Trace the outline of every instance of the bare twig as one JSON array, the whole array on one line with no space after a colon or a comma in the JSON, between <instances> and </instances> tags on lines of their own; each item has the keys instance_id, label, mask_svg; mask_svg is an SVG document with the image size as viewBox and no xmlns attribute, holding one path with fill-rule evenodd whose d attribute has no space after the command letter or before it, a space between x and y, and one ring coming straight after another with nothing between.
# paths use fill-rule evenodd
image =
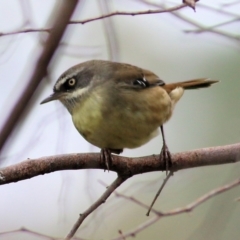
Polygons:
<instances>
[{"instance_id":1,"label":"bare twig","mask_svg":"<svg viewBox=\"0 0 240 240\"><path fill-rule=\"evenodd\" d=\"M214 12L221 13L223 15L235 17L238 17L239 15L231 11L227 11L227 8L217 8L213 6L209 5L205 5L200 3L199 2L198 7L213 11Z\"/></svg>"},{"instance_id":2,"label":"bare twig","mask_svg":"<svg viewBox=\"0 0 240 240\"><path fill-rule=\"evenodd\" d=\"M216 28L222 26L235 22L240 21L240 17L236 17L238 18L231 19L231 20L220 23L213 26L207 27L202 28L194 30L186 30L183 32L190 33L201 33L207 31L211 31Z\"/></svg>"},{"instance_id":3,"label":"bare twig","mask_svg":"<svg viewBox=\"0 0 240 240\"><path fill-rule=\"evenodd\" d=\"M203 25L194 21L193 21L186 17L180 14L176 13L173 13L171 14L182 20L189 23L194 26L198 28L196 32L197 33L206 32L210 32L218 35L223 36L229 39L233 40L240 41L240 36L236 34L227 33L227 32L215 29L214 28L215 26L210 27L206 27ZM188 33L194 33L194 31L186 30L183 32ZM199 32L198 30L199 28Z\"/></svg>"},{"instance_id":4,"label":"bare twig","mask_svg":"<svg viewBox=\"0 0 240 240\"><path fill-rule=\"evenodd\" d=\"M82 223L89 214L90 214L102 204L106 201L108 197L112 194L115 189L119 187L122 183L128 179L128 177L126 176L118 176L116 180L111 184L100 198L84 212L82 213L77 221L65 239L69 240L70 239L72 238Z\"/></svg>"},{"instance_id":5,"label":"bare twig","mask_svg":"<svg viewBox=\"0 0 240 240\"><path fill-rule=\"evenodd\" d=\"M0 37L2 36L6 36L11 35L24 33L35 32L48 32L48 34L51 30L51 28L42 29L36 28L37 29L30 28L28 29L24 29L15 31L2 33L0 31Z\"/></svg>"},{"instance_id":6,"label":"bare twig","mask_svg":"<svg viewBox=\"0 0 240 240\"><path fill-rule=\"evenodd\" d=\"M39 233L35 231L33 231L29 229L23 227L21 228L16 230L12 230L4 232L0 232L0 236L2 236L4 238L3 236L9 235L15 233L28 233L29 235L33 235L35 239L36 238L39 239L40 236L41 239L45 238L43 239L56 240L60 240L63 238L57 238L40 233ZM74 237L76 238L72 238L72 240L85 240L82 238Z\"/></svg>"},{"instance_id":7,"label":"bare twig","mask_svg":"<svg viewBox=\"0 0 240 240\"><path fill-rule=\"evenodd\" d=\"M172 14L174 15L180 19L193 25L199 29L193 30L187 30L184 32L189 33L194 33L211 32L235 40L239 41L240 37L223 31L217 30L214 28L224 25L237 21L239 21L239 16L233 13L225 11L224 9L216 9L210 6L206 6L201 4L199 4L200 7L205 8L229 15L235 16L235 18L231 20L215 25L210 27L206 27L183 16L184 15L176 14ZM153 6L163 8L161 9L155 10L151 10L135 12L120 12L120 11L103 15L98 17L88 19L79 21L70 21L69 24L83 24L94 21L99 20L110 17L120 15L128 15L133 16L147 14L152 14L169 12L173 13L174 11L178 10L187 6L189 6L189 3L185 3L174 7L165 9L164 4L159 4L148 2L145 0L141 0L146 4L151 5ZM11 32L1 33L0 32L0 37L3 36L11 35L16 34L34 32L50 32L52 28L40 29L34 29L30 28L28 29L19 30ZM194 2L195 1L191 0L190 2Z\"/></svg>"},{"instance_id":8,"label":"bare twig","mask_svg":"<svg viewBox=\"0 0 240 240\"><path fill-rule=\"evenodd\" d=\"M114 191L114 193L116 197L120 197L128 200L148 210L149 209L149 205L145 204L137 199L133 197L127 196L116 191ZM158 211L152 208L152 210L150 210L158 215Z\"/></svg>"},{"instance_id":9,"label":"bare twig","mask_svg":"<svg viewBox=\"0 0 240 240\"><path fill-rule=\"evenodd\" d=\"M240 36L236 34L227 33L227 32L215 29L214 30L214 26L210 28L203 25L185 16L184 15L174 11L172 11L171 14L181 20L190 24L198 29L203 30L198 32L209 32L222 36L226 37L232 40L235 40L240 41ZM146 0L142 0L140 1L146 4L146 5L151 6L157 7L163 9L165 9L165 5L163 4L151 2L149 2ZM199 5L202 7L211 9L222 13L227 14L227 12L221 9L216 10L211 7L210 7L203 5ZM235 19L239 18L239 16L235 14L231 13L228 14L236 17L235 18ZM193 32L188 30L187 30L186 33Z\"/></svg>"},{"instance_id":10,"label":"bare twig","mask_svg":"<svg viewBox=\"0 0 240 240\"><path fill-rule=\"evenodd\" d=\"M240 2L239 0L234 1L229 3L223 3L222 6L227 7L237 4L239 4Z\"/></svg>"},{"instance_id":11,"label":"bare twig","mask_svg":"<svg viewBox=\"0 0 240 240\"><path fill-rule=\"evenodd\" d=\"M155 196L147 212L146 216L149 216L150 213L154 204L159 196L164 187L169 179L173 174L174 173L170 171L164 180Z\"/></svg>"},{"instance_id":12,"label":"bare twig","mask_svg":"<svg viewBox=\"0 0 240 240\"><path fill-rule=\"evenodd\" d=\"M83 24L94 21L110 17L115 16L125 15L126 16L135 16L139 15L154 14L170 12L176 11L185 7L188 7L188 5L184 3L167 9L150 10L144 11L131 12L119 11L107 14L101 16L88 19L84 20L80 20L70 21L69 24Z\"/></svg>"},{"instance_id":13,"label":"bare twig","mask_svg":"<svg viewBox=\"0 0 240 240\"><path fill-rule=\"evenodd\" d=\"M65 0L62 5L60 10L57 15L51 31L51 33L46 41L45 46L38 60L34 71L26 87L20 97L16 100L16 104L13 107L10 113L2 127L0 137L0 152L3 147L6 141L11 133L17 122L24 110L27 106L30 99L34 93L38 85L42 79L46 74L48 65L62 37L64 32L78 2L78 0Z\"/></svg>"},{"instance_id":14,"label":"bare twig","mask_svg":"<svg viewBox=\"0 0 240 240\"><path fill-rule=\"evenodd\" d=\"M199 198L195 201L191 203L185 207L181 208L177 208L170 211L164 213L160 213L160 215L164 216L168 216L177 215L177 214L190 212L198 206L205 202L211 198L222 193L231 189L239 185L240 185L240 178L228 184L222 186L213 190Z\"/></svg>"},{"instance_id":15,"label":"bare twig","mask_svg":"<svg viewBox=\"0 0 240 240\"><path fill-rule=\"evenodd\" d=\"M0 169L0 185L11 183L31 178L40 175L56 171L78 169L105 169L105 165L100 160L99 153L90 153L88 154L71 154L43 157L39 159L29 160L10 166ZM237 144L208 148L174 154L172 156L172 165L170 169L172 171L203 166L223 164L236 162L240 161L240 143ZM159 161L159 157L150 156L134 158L121 157L115 155L109 170L117 172L120 174L128 174L130 171L132 175L155 171L165 171L165 164L163 161Z\"/></svg>"},{"instance_id":16,"label":"bare twig","mask_svg":"<svg viewBox=\"0 0 240 240\"><path fill-rule=\"evenodd\" d=\"M121 236L113 239L111 240L122 240L124 236L125 240L126 239L130 237L134 237L140 232L141 232L148 227L152 225L159 220L160 217L158 216L156 216L146 221L138 226L134 229L124 234L123 235L123 231Z\"/></svg>"},{"instance_id":17,"label":"bare twig","mask_svg":"<svg viewBox=\"0 0 240 240\"><path fill-rule=\"evenodd\" d=\"M167 212L163 212L155 210L151 211L156 214L156 216L145 222L135 228L124 234L122 233L121 237L114 238L113 240L120 240L124 238L133 237L135 237L137 234L156 222L158 221L163 217L171 216L189 212L194 210L195 208L217 195L227 191L239 185L240 185L240 179L238 179L230 183L215 189L204 195L193 202L186 206L181 208L177 208ZM124 194L118 194L119 197L123 197L126 199L138 204L139 205L145 207L145 204L144 204L137 200L123 195Z\"/></svg>"},{"instance_id":18,"label":"bare twig","mask_svg":"<svg viewBox=\"0 0 240 240\"><path fill-rule=\"evenodd\" d=\"M91 18L85 20L81 20L69 21L69 24L84 24L90 22L107 18L114 16L119 16L123 15L128 16L133 16L150 14L154 14L171 12L176 11L185 7L188 7L188 4L184 3L177 6L166 9L151 10L143 11L132 12L128 12L122 11L124 12L119 11L107 14L102 15L102 16ZM3 33L0 33L0 37L9 35L25 33L34 32L51 32L52 29L51 28L35 29L30 28L28 29L18 30L16 31Z\"/></svg>"}]
</instances>

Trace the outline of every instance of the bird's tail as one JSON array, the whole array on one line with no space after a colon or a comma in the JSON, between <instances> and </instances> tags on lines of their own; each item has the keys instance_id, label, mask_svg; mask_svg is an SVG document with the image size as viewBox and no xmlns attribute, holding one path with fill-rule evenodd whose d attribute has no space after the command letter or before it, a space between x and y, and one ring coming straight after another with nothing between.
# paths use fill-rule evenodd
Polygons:
<instances>
[{"instance_id":1,"label":"bird's tail","mask_svg":"<svg viewBox=\"0 0 240 240\"><path fill-rule=\"evenodd\" d=\"M185 88L187 91L188 89L192 89L205 88L210 86L213 84L219 82L216 80L211 80L203 78L201 79L197 79L181 82L174 83L168 84L162 86L167 92L172 100L173 106L177 103L182 96Z\"/></svg>"},{"instance_id":2,"label":"bird's tail","mask_svg":"<svg viewBox=\"0 0 240 240\"><path fill-rule=\"evenodd\" d=\"M220 82L217 80L212 80L204 78L200 79L197 79L181 82L167 84L163 86L162 87L169 93L173 90L179 87L187 90L190 89L195 89L208 87L215 83Z\"/></svg>"}]
</instances>

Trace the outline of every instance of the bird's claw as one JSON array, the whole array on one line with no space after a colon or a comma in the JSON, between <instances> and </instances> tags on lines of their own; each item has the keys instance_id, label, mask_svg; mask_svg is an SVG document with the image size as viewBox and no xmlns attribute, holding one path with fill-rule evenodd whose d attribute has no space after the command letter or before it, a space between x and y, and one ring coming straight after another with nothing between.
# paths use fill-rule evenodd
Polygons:
<instances>
[{"instance_id":1,"label":"bird's claw","mask_svg":"<svg viewBox=\"0 0 240 240\"><path fill-rule=\"evenodd\" d=\"M100 159L103 164L105 164L105 168L104 171L107 170L109 171L110 169L110 165L112 161L112 157L111 152L109 149L104 148L102 149L101 150L100 155Z\"/></svg>"},{"instance_id":2,"label":"bird's claw","mask_svg":"<svg viewBox=\"0 0 240 240\"><path fill-rule=\"evenodd\" d=\"M166 174L168 174L168 171L171 166L172 162L171 154L166 144L163 144L163 145L160 155L160 161L163 161L165 163L166 169Z\"/></svg>"}]
</instances>

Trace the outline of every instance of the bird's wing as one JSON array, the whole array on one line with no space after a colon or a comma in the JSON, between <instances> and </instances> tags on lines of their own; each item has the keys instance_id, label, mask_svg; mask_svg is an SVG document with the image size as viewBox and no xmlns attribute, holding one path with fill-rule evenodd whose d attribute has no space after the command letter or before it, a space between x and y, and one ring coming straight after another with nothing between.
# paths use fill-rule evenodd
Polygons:
<instances>
[{"instance_id":1,"label":"bird's wing","mask_svg":"<svg viewBox=\"0 0 240 240\"><path fill-rule=\"evenodd\" d=\"M158 76L151 72L150 71L135 67L131 67L131 65L126 67L128 67L128 69L120 69L121 73L118 72L116 75L117 83L121 85L122 87L131 88L140 89L158 86L162 86L165 85L164 81L159 78Z\"/></svg>"}]
</instances>

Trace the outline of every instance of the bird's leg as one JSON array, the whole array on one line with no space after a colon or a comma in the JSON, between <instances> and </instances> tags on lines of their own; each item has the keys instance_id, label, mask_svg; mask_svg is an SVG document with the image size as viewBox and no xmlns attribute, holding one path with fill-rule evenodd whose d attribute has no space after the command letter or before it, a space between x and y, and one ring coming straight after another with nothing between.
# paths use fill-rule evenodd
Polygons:
<instances>
[{"instance_id":1,"label":"bird's leg","mask_svg":"<svg viewBox=\"0 0 240 240\"><path fill-rule=\"evenodd\" d=\"M160 126L163 141L163 145L160 155L160 160L165 162L166 166L166 174L168 174L168 171L171 166L172 162L171 155L166 144L164 132L163 125Z\"/></svg>"},{"instance_id":2,"label":"bird's leg","mask_svg":"<svg viewBox=\"0 0 240 240\"><path fill-rule=\"evenodd\" d=\"M105 165L105 170L103 171L108 170L109 172L109 166L111 161L112 163L112 159L111 152L109 149L105 148L103 148L102 150L101 148L100 157L101 163L102 161Z\"/></svg>"},{"instance_id":3,"label":"bird's leg","mask_svg":"<svg viewBox=\"0 0 240 240\"><path fill-rule=\"evenodd\" d=\"M104 163L106 168L104 169L109 171L110 170L110 166L112 162L112 157L111 153L119 154L124 150L120 149L113 149L103 148L102 150L101 148L100 156L100 160Z\"/></svg>"}]
</instances>

